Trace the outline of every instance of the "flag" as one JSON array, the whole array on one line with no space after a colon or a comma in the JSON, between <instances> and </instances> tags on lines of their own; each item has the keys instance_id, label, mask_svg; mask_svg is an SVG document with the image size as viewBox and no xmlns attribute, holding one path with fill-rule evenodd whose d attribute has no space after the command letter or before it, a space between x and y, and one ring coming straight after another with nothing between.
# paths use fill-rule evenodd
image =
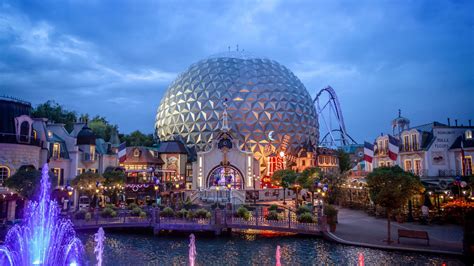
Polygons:
<instances>
[{"instance_id":1,"label":"flag","mask_svg":"<svg viewBox=\"0 0 474 266\"><path fill-rule=\"evenodd\" d=\"M397 158L399 151L399 140L394 137L388 134L389 140L388 154L391 160L395 161Z\"/></svg>"},{"instance_id":2,"label":"flag","mask_svg":"<svg viewBox=\"0 0 474 266\"><path fill-rule=\"evenodd\" d=\"M126 143L124 142L119 145L118 152L119 162L122 163L126 160Z\"/></svg>"},{"instance_id":3,"label":"flag","mask_svg":"<svg viewBox=\"0 0 474 266\"><path fill-rule=\"evenodd\" d=\"M373 158L374 154L374 145L370 143L366 142L364 142L364 160L370 163L372 163Z\"/></svg>"}]
</instances>

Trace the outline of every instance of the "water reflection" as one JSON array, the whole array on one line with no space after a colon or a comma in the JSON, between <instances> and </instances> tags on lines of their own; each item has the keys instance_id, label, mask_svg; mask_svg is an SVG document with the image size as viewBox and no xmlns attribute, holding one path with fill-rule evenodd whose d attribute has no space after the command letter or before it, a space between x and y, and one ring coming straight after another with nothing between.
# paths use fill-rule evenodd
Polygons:
<instances>
[{"instance_id":1,"label":"water reflection","mask_svg":"<svg viewBox=\"0 0 474 266\"><path fill-rule=\"evenodd\" d=\"M231 236L224 236L216 237L197 234L196 239L196 246L197 256L196 265L275 265L275 252L277 245L280 245L282 265L357 265L359 252L364 253L366 265L441 265L444 261L448 265L464 265L457 258L412 253L392 252L363 248L345 246L328 242L318 238L308 238L293 236L262 236L254 234L235 234ZM149 233L138 233L134 234L114 232L106 232L106 242L104 256L104 265L187 265L188 256L188 235L174 236L153 236ZM92 233L78 235L86 245L86 250L90 264L93 265L94 261L93 249L94 243Z\"/></svg>"}]
</instances>

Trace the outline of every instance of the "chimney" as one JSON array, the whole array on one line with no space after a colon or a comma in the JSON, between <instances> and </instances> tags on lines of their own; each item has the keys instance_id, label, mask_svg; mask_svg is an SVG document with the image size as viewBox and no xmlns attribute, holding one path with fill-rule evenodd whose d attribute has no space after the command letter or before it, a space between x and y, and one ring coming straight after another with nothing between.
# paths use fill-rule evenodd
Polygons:
<instances>
[{"instance_id":1,"label":"chimney","mask_svg":"<svg viewBox=\"0 0 474 266\"><path fill-rule=\"evenodd\" d=\"M471 124L471 119L468 120L469 127L473 126Z\"/></svg>"},{"instance_id":2,"label":"chimney","mask_svg":"<svg viewBox=\"0 0 474 266\"><path fill-rule=\"evenodd\" d=\"M448 122L448 126L450 126L450 118L448 116L447 120Z\"/></svg>"},{"instance_id":3,"label":"chimney","mask_svg":"<svg viewBox=\"0 0 474 266\"><path fill-rule=\"evenodd\" d=\"M455 124L456 128L458 125L458 121L459 120L455 119Z\"/></svg>"}]
</instances>

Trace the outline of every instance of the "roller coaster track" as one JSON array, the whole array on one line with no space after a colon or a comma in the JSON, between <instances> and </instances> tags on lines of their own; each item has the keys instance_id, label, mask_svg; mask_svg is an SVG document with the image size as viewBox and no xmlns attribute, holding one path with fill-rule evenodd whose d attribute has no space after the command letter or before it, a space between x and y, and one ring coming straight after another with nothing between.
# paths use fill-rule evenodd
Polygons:
<instances>
[{"instance_id":1,"label":"roller coaster track","mask_svg":"<svg viewBox=\"0 0 474 266\"><path fill-rule=\"evenodd\" d=\"M341 107L336 93L332 87L328 86L319 91L313 101L316 108L319 120L322 121L327 131L327 132L320 140L319 145L328 147L335 148L351 144L357 144L354 140L347 132L343 116ZM333 115L336 119L337 124L336 128L332 128L331 118ZM329 96L327 102L322 102L321 97L325 93ZM336 136L339 135L339 138Z\"/></svg>"}]
</instances>

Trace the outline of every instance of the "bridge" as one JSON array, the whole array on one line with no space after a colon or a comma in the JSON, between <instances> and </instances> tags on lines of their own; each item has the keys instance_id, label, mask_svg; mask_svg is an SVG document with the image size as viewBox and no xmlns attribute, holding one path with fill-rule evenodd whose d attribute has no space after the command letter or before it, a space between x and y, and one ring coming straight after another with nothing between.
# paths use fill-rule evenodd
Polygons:
<instances>
[{"instance_id":1,"label":"bridge","mask_svg":"<svg viewBox=\"0 0 474 266\"><path fill-rule=\"evenodd\" d=\"M248 229L300 234L321 236L326 229L325 217L316 218L314 222L310 223L299 222L295 213L287 210L281 213L278 220L269 220L261 209L253 210L249 219L245 219L240 217L236 217L234 212L230 211L218 209L211 211L211 218L189 218L167 217L161 217L159 208L149 210L146 217L140 217L132 216L130 212L124 211L119 213L118 217L108 218L101 217L98 212L94 213L93 218L89 220L70 218L76 230L94 230L100 227L107 228L146 228L153 229L154 233L158 235L161 230L193 232L213 232L218 235L225 231L229 232L233 229L245 230Z\"/></svg>"}]
</instances>

